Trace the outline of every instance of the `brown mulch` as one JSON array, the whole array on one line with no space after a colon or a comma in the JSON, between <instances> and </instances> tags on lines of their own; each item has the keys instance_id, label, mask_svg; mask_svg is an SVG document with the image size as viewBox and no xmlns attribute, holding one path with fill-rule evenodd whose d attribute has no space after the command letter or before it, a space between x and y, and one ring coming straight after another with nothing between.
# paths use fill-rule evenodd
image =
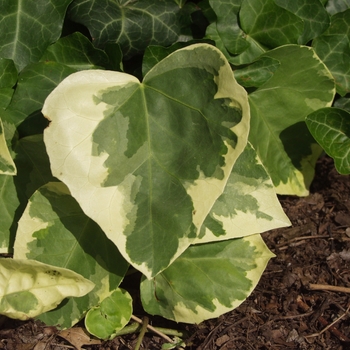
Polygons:
<instances>
[{"instance_id":1,"label":"brown mulch","mask_svg":"<svg viewBox=\"0 0 350 350\"><path fill-rule=\"evenodd\" d=\"M270 261L257 287L250 297L237 309L216 319L206 321L199 325L175 324L159 318L150 317L150 322L156 326L164 326L186 331L186 349L206 350L249 349L350 349L350 176L340 176L334 168L332 159L326 156L317 163L316 174L309 196L305 198L286 196L280 196L282 205L292 223L292 227L274 230L263 234L266 243L277 256ZM98 345L92 345L90 337L80 333L82 329L78 327L71 329L76 332L73 338L63 337L56 328L45 326L33 321L20 322L4 318L0 328L0 349L17 350L47 350L88 349L125 350L134 348L139 334L133 334L116 338ZM141 349L161 349L163 341L159 336L148 333L144 337ZM75 338L80 340L74 345L67 340ZM337 289L329 291L329 286Z\"/></svg>"}]
</instances>

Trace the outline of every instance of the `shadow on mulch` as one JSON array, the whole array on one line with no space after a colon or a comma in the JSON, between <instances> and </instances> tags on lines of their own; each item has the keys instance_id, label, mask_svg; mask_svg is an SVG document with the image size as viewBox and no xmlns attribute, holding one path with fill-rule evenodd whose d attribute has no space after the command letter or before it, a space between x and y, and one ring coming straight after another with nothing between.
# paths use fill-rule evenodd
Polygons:
<instances>
[{"instance_id":1,"label":"shadow on mulch","mask_svg":"<svg viewBox=\"0 0 350 350\"><path fill-rule=\"evenodd\" d=\"M257 287L248 299L236 309L218 318L195 325L176 324L160 318L151 317L152 325L184 330L189 334L185 339L187 345L186 349L196 350L261 349L337 349L350 349L350 315L349 311L350 303L350 249L350 177L339 175L334 168L332 159L326 156L318 161L314 180L308 197L280 196L281 204L292 223L291 227L274 230L262 234L266 243L276 256L268 265ZM0 349L17 350L60 350L75 349L75 347L57 334L58 330L33 321L21 322L4 318L0 328ZM99 345L81 345L81 349L129 350L135 347L138 334L116 337L113 341L103 342ZM159 336L146 333L141 349L161 349L163 341ZM335 290L329 290L330 286Z\"/></svg>"}]
</instances>

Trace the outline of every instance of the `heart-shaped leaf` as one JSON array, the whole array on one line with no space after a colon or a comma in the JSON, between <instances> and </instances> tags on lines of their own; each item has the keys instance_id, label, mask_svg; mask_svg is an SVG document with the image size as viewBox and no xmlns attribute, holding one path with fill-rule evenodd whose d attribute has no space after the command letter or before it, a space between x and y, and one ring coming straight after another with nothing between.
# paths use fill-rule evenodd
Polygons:
<instances>
[{"instance_id":1,"label":"heart-shaped leaf","mask_svg":"<svg viewBox=\"0 0 350 350\"><path fill-rule=\"evenodd\" d=\"M216 199L222 193L234 163L246 145L249 126L249 108L245 90L236 83L230 66L220 51L208 44L195 44L172 53L150 70L141 83L134 77L124 73L103 71L84 71L72 75L62 82L48 97L42 112L52 122L45 131L44 137L51 164L53 174L66 184L87 215L97 222L108 236L117 246L126 259L148 277L154 276L165 268L186 249L194 238Z\"/></svg>"}]
</instances>

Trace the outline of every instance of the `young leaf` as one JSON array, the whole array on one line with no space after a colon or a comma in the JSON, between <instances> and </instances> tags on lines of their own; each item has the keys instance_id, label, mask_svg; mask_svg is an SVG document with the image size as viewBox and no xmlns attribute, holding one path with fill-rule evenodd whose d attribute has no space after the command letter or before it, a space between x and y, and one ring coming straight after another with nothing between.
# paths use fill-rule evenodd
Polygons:
<instances>
[{"instance_id":1,"label":"young leaf","mask_svg":"<svg viewBox=\"0 0 350 350\"><path fill-rule=\"evenodd\" d=\"M350 8L345 11L337 14L331 17L331 23L327 31L325 32L319 37L313 40L312 46L317 54L331 72L336 82L337 93L343 96L350 92L350 29L349 25L350 21Z\"/></svg>"},{"instance_id":2,"label":"young leaf","mask_svg":"<svg viewBox=\"0 0 350 350\"><path fill-rule=\"evenodd\" d=\"M236 162L231 173L224 191L222 195L218 198L204 222L199 236L192 244L223 240L242 237L256 233L261 233L276 228L290 225L290 221L285 214L277 198L271 179L262 165L260 160L249 142L245 149Z\"/></svg>"},{"instance_id":3,"label":"young leaf","mask_svg":"<svg viewBox=\"0 0 350 350\"><path fill-rule=\"evenodd\" d=\"M209 25L206 30L206 38L213 40L218 48L221 50L229 62L236 66L244 64L248 64L252 62L263 53L265 52L265 48L250 36L244 33L239 24L239 12L242 1L240 0L235 0L221 1L211 0L210 4L216 14L217 20Z\"/></svg>"},{"instance_id":4,"label":"young leaf","mask_svg":"<svg viewBox=\"0 0 350 350\"><path fill-rule=\"evenodd\" d=\"M270 80L248 96L251 109L251 128L249 138L271 178L279 194L292 194L304 196L308 194L308 188L312 180L314 172L314 165L322 149L316 145L306 126L304 121L307 115L316 110L331 105L335 92L333 77L311 48L297 45L286 45L270 51L262 56L278 60L280 65Z\"/></svg>"},{"instance_id":5,"label":"young leaf","mask_svg":"<svg viewBox=\"0 0 350 350\"><path fill-rule=\"evenodd\" d=\"M342 109L329 107L327 108L320 109L308 115L306 119L306 123L311 133L318 143L322 146L326 153L334 159L336 168L339 173L345 175L350 174L350 113Z\"/></svg>"},{"instance_id":6,"label":"young leaf","mask_svg":"<svg viewBox=\"0 0 350 350\"><path fill-rule=\"evenodd\" d=\"M167 0L159 1L147 0L127 2L123 5L114 0L75 0L70 7L68 15L72 21L85 25L89 30L95 46L103 49L108 42L114 42L119 44L126 59L143 51L149 45L158 45L167 46L172 44L179 39L181 31L181 24L180 20L181 8L172 0Z\"/></svg>"},{"instance_id":7,"label":"young leaf","mask_svg":"<svg viewBox=\"0 0 350 350\"><path fill-rule=\"evenodd\" d=\"M115 333L124 328L131 318L132 312L132 299L129 293L122 289L118 288L102 301L101 304L89 310L85 318L85 326L89 333L101 339L111 339Z\"/></svg>"},{"instance_id":8,"label":"young leaf","mask_svg":"<svg viewBox=\"0 0 350 350\"><path fill-rule=\"evenodd\" d=\"M239 69L234 70L234 75L238 83L245 87L260 87L269 80L280 65L279 61L275 59L267 57L262 57L257 60L251 64L246 67Z\"/></svg>"},{"instance_id":9,"label":"young leaf","mask_svg":"<svg viewBox=\"0 0 350 350\"><path fill-rule=\"evenodd\" d=\"M6 58L12 59L15 63L18 70L21 70L30 63L38 61L48 45L57 40L60 36L64 18L67 8L72 0L51 0L40 2L33 0L28 0L24 1L18 0L1 0L0 5L0 31L2 34L0 37L0 56Z\"/></svg>"},{"instance_id":10,"label":"young leaf","mask_svg":"<svg viewBox=\"0 0 350 350\"><path fill-rule=\"evenodd\" d=\"M79 297L87 294L94 288L94 284L80 275L70 270L49 265L32 260L20 260L1 258L0 261L0 314L16 319L25 320L39 315L44 312L54 309L64 298L71 297Z\"/></svg>"},{"instance_id":11,"label":"young leaf","mask_svg":"<svg viewBox=\"0 0 350 350\"><path fill-rule=\"evenodd\" d=\"M59 325L63 327L71 327L82 318L85 312L96 305L118 287L124 276L128 265L118 251L113 243L109 241L97 224L85 215L78 204L71 195L63 183L56 182L40 187L31 197L28 205L19 222L14 249L16 259L34 259L48 264L73 270L96 284L94 290L84 297L71 299L57 309L40 316L41 320L50 325Z\"/></svg>"},{"instance_id":12,"label":"young leaf","mask_svg":"<svg viewBox=\"0 0 350 350\"><path fill-rule=\"evenodd\" d=\"M141 283L141 296L143 307L147 313L159 315L177 322L199 323L206 319L217 317L239 306L250 294L257 284L270 258L274 256L268 249L259 234L243 238L191 246L169 267L160 274L151 280L143 279Z\"/></svg>"},{"instance_id":13,"label":"young leaf","mask_svg":"<svg viewBox=\"0 0 350 350\"><path fill-rule=\"evenodd\" d=\"M221 52L211 45L196 44L174 52L156 65L145 77L142 84L134 77L124 73L103 71L87 71L73 74L61 83L48 97L42 111L51 122L44 135L53 173L66 184L85 212L100 225L109 238L116 244L125 258L148 277L154 276L165 268L189 246L214 202L222 192L235 161L246 145L249 125L249 109L246 92L236 83L231 69Z\"/></svg>"}]
</instances>

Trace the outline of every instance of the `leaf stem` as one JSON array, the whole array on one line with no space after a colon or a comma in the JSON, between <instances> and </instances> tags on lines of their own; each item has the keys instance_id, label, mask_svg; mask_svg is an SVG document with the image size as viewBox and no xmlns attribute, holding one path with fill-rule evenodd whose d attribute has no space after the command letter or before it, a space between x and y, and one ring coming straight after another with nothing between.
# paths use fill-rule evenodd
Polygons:
<instances>
[{"instance_id":1,"label":"leaf stem","mask_svg":"<svg viewBox=\"0 0 350 350\"><path fill-rule=\"evenodd\" d=\"M144 317L143 322L141 319L142 326L137 342L135 346L134 350L139 350L140 347L145 334L146 333L149 321L148 317Z\"/></svg>"}]
</instances>

